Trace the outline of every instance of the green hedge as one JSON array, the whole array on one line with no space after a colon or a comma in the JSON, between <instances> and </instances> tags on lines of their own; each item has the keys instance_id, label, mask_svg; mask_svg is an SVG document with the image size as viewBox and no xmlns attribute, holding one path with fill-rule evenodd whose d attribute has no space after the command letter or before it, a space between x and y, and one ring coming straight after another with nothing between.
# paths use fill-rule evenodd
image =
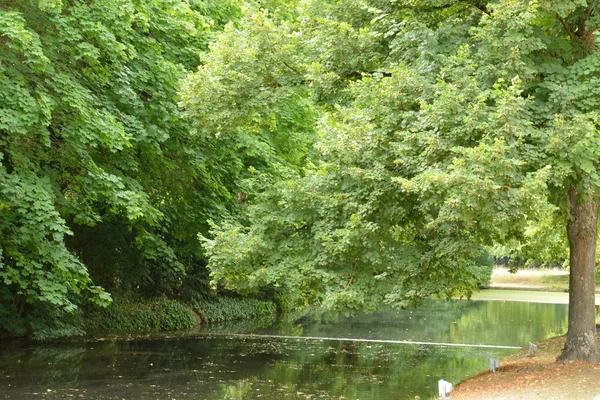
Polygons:
<instances>
[{"instance_id":1,"label":"green hedge","mask_svg":"<svg viewBox=\"0 0 600 400\"><path fill-rule=\"evenodd\" d=\"M217 296L206 296L202 297L198 296L186 302L199 315L203 322L218 322L255 317L268 314L274 314L277 310L276 304L272 301L249 298Z\"/></svg>"},{"instance_id":2,"label":"green hedge","mask_svg":"<svg viewBox=\"0 0 600 400\"><path fill-rule=\"evenodd\" d=\"M131 333L180 330L188 329L196 325L196 320L192 311L180 302L173 300L169 300L165 295L149 300L144 299L118 298L107 308L93 308L86 316L85 327L88 332L108 332Z\"/></svg>"}]
</instances>

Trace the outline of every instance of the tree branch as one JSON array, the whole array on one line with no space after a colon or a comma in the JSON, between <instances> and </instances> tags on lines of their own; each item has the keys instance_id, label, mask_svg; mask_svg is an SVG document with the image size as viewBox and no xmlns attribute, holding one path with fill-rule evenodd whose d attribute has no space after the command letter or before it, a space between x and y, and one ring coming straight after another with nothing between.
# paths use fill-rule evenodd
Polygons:
<instances>
[{"instance_id":1,"label":"tree branch","mask_svg":"<svg viewBox=\"0 0 600 400\"><path fill-rule=\"evenodd\" d=\"M577 41L578 37L566 20L558 14L556 14L556 18L560 21L563 26L565 30L573 41Z\"/></svg>"},{"instance_id":2,"label":"tree branch","mask_svg":"<svg viewBox=\"0 0 600 400\"><path fill-rule=\"evenodd\" d=\"M579 19L578 26L577 36L581 38L583 38L586 34L586 23L591 17L594 11L595 7L595 2L594 1L586 11L585 17Z\"/></svg>"},{"instance_id":3,"label":"tree branch","mask_svg":"<svg viewBox=\"0 0 600 400\"><path fill-rule=\"evenodd\" d=\"M295 68L288 64L286 61L282 61L282 62L284 65L285 66L291 70L299 75L303 75L302 73Z\"/></svg>"}]
</instances>

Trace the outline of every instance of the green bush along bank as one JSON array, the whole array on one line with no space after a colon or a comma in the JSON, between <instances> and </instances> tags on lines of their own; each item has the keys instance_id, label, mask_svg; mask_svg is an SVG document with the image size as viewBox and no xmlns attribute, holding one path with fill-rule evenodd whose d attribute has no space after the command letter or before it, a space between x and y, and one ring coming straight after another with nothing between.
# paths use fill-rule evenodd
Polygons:
<instances>
[{"instance_id":1,"label":"green bush along bank","mask_svg":"<svg viewBox=\"0 0 600 400\"><path fill-rule=\"evenodd\" d=\"M118 298L107 308L95 307L86 314L84 320L85 331L92 334L109 332L114 333L146 333L162 331L170 331L190 329L198 324L220 322L237 319L252 318L268 314L274 314L277 310L275 303L271 301L251 298L212 296L208 295L195 297L185 301L175 300L169 300L166 296L162 295L152 299L143 299L128 297Z\"/></svg>"},{"instance_id":2,"label":"green bush along bank","mask_svg":"<svg viewBox=\"0 0 600 400\"><path fill-rule=\"evenodd\" d=\"M194 326L196 322L194 315L184 304L176 300L170 300L164 295L150 300L127 298L118 298L109 306L105 308L95 307L86 315L84 324L87 332L92 333L108 332L119 333L143 333L161 331L167 331L188 329Z\"/></svg>"},{"instance_id":3,"label":"green bush along bank","mask_svg":"<svg viewBox=\"0 0 600 400\"><path fill-rule=\"evenodd\" d=\"M202 321L209 322L221 322L229 320L233 320L257 317L276 313L277 307L273 301L238 297L199 296L187 302L191 307L200 317Z\"/></svg>"}]
</instances>

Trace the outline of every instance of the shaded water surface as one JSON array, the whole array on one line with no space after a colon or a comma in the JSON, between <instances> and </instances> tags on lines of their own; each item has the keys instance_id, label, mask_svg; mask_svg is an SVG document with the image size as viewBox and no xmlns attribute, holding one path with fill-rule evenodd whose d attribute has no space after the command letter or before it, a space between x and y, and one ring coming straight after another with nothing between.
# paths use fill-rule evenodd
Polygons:
<instances>
[{"instance_id":1,"label":"shaded water surface","mask_svg":"<svg viewBox=\"0 0 600 400\"><path fill-rule=\"evenodd\" d=\"M567 305L479 301L475 302L429 302L417 310L391 311L353 317L337 317L323 315L294 322L274 318L209 327L175 336L128 340L35 344L16 341L0 343L0 398L17 399L208 399L342 399L383 400L411 399L417 395L427 399L437 393L437 380L442 378L455 383L489 367L489 358L500 358L516 350L488 347L452 347L434 344L378 343L360 339L507 346L518 346L567 332ZM273 335L299 337L294 339L274 338ZM341 341L334 338L351 338L357 341Z\"/></svg>"}]
</instances>

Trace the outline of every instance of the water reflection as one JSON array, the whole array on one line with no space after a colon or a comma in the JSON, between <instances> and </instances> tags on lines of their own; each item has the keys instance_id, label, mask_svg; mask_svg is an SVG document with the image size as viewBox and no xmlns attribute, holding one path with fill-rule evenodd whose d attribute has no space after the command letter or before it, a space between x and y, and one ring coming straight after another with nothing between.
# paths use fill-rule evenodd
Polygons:
<instances>
[{"instance_id":1,"label":"water reflection","mask_svg":"<svg viewBox=\"0 0 600 400\"><path fill-rule=\"evenodd\" d=\"M422 308L398 312L389 310L377 314L348 317L325 315L304 318L299 321L267 319L210 327L183 337L147 339L143 340L33 344L14 342L0 344L0 398L21 399L37 398L52 399L74 398L113 399L304 399L308 398L377 400L412 398L416 395L427 398L435 394L438 378L456 382L487 368L491 357L497 358L510 354L511 350L317 340L230 337L229 333L248 333L351 338L501 345L521 345L565 332L567 327L567 307L563 305L498 302L454 302L428 302Z\"/></svg>"}]
</instances>

